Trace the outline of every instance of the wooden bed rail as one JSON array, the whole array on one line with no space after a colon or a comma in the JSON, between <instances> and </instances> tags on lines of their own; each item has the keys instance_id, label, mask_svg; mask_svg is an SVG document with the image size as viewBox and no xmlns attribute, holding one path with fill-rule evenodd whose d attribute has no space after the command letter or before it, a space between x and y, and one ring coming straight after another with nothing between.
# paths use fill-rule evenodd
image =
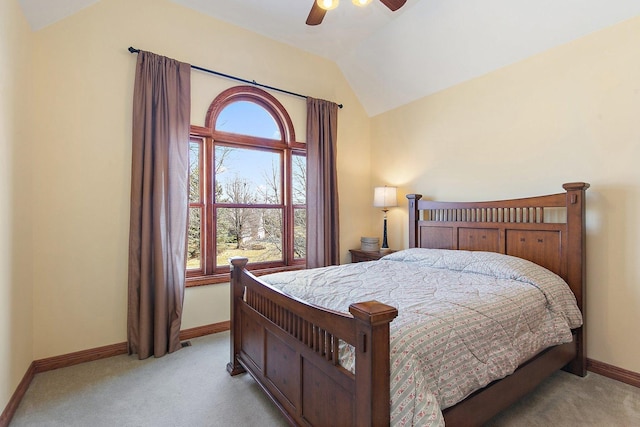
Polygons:
<instances>
[{"instance_id":1,"label":"wooden bed rail","mask_svg":"<svg viewBox=\"0 0 640 427\"><path fill-rule=\"evenodd\" d=\"M354 303L349 306L350 315L314 306L285 294L261 281L246 270L247 258L231 258L231 337L230 360L226 370L232 375L248 371L268 393L293 425L336 425L352 419L351 425L360 426L388 425L390 416L389 323L398 315L395 308L376 301ZM354 346L356 371L354 375L339 365L340 346L341 342ZM332 411L326 411L327 400L331 401Z\"/></svg>"}]
</instances>

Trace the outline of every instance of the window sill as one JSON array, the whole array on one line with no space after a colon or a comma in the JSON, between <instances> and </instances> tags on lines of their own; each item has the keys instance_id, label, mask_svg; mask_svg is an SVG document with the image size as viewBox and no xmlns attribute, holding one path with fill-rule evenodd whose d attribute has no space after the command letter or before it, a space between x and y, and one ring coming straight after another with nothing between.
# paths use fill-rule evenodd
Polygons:
<instances>
[{"instance_id":1,"label":"window sill","mask_svg":"<svg viewBox=\"0 0 640 427\"><path fill-rule=\"evenodd\" d=\"M189 277L186 279L185 288L194 287L226 283L230 283L230 273L228 272L205 276ZM297 264L299 265L272 267L270 268L261 268L249 271L256 276L260 276L273 273L288 271L302 270L306 268L306 264Z\"/></svg>"}]
</instances>

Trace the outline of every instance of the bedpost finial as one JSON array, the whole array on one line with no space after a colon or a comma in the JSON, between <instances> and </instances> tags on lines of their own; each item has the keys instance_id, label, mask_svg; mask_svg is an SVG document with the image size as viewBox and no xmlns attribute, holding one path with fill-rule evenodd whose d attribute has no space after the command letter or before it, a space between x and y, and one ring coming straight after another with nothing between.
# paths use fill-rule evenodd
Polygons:
<instances>
[{"instance_id":1,"label":"bedpost finial","mask_svg":"<svg viewBox=\"0 0 640 427\"><path fill-rule=\"evenodd\" d=\"M585 190L589 188L590 184L589 183L581 182L574 182L570 183L567 183L563 184L563 188L567 191Z\"/></svg>"},{"instance_id":2,"label":"bedpost finial","mask_svg":"<svg viewBox=\"0 0 640 427\"><path fill-rule=\"evenodd\" d=\"M373 325L380 324L389 323L398 315L398 311L396 308L380 302L373 300L364 302L354 303L349 306L349 311L354 317Z\"/></svg>"},{"instance_id":3,"label":"bedpost finial","mask_svg":"<svg viewBox=\"0 0 640 427\"><path fill-rule=\"evenodd\" d=\"M234 256L229 259L229 263L231 264L233 268L244 268L248 262L248 258L246 257Z\"/></svg>"}]
</instances>

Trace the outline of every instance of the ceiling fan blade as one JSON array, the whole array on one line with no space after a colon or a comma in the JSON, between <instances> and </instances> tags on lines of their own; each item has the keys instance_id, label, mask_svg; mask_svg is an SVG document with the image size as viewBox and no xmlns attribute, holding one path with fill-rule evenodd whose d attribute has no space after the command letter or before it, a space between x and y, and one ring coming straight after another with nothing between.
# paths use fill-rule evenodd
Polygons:
<instances>
[{"instance_id":1,"label":"ceiling fan blade","mask_svg":"<svg viewBox=\"0 0 640 427\"><path fill-rule=\"evenodd\" d=\"M379 0L392 11L395 11L403 6L406 2L406 0Z\"/></svg>"},{"instance_id":2,"label":"ceiling fan blade","mask_svg":"<svg viewBox=\"0 0 640 427\"><path fill-rule=\"evenodd\" d=\"M306 24L311 26L318 25L322 22L324 17L326 13L326 10L319 7L315 0L314 0L313 5L306 21Z\"/></svg>"}]
</instances>

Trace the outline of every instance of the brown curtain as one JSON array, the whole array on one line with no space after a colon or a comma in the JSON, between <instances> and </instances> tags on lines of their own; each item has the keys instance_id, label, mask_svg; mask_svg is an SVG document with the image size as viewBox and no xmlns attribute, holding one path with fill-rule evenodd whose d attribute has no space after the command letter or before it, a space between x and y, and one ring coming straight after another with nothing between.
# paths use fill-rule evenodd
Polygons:
<instances>
[{"instance_id":1,"label":"brown curtain","mask_svg":"<svg viewBox=\"0 0 640 427\"><path fill-rule=\"evenodd\" d=\"M336 265L340 263L339 240L338 193L336 160L337 152L337 125L338 105L328 101L311 98L307 98L307 249L307 268L323 267L329 265Z\"/></svg>"},{"instance_id":2,"label":"brown curtain","mask_svg":"<svg viewBox=\"0 0 640 427\"><path fill-rule=\"evenodd\" d=\"M140 50L137 57L133 109L132 170L129 253L128 334L129 354L137 353L140 359L163 356L180 348L179 336L184 292L188 199L188 150L190 114L190 65Z\"/></svg>"}]
</instances>

